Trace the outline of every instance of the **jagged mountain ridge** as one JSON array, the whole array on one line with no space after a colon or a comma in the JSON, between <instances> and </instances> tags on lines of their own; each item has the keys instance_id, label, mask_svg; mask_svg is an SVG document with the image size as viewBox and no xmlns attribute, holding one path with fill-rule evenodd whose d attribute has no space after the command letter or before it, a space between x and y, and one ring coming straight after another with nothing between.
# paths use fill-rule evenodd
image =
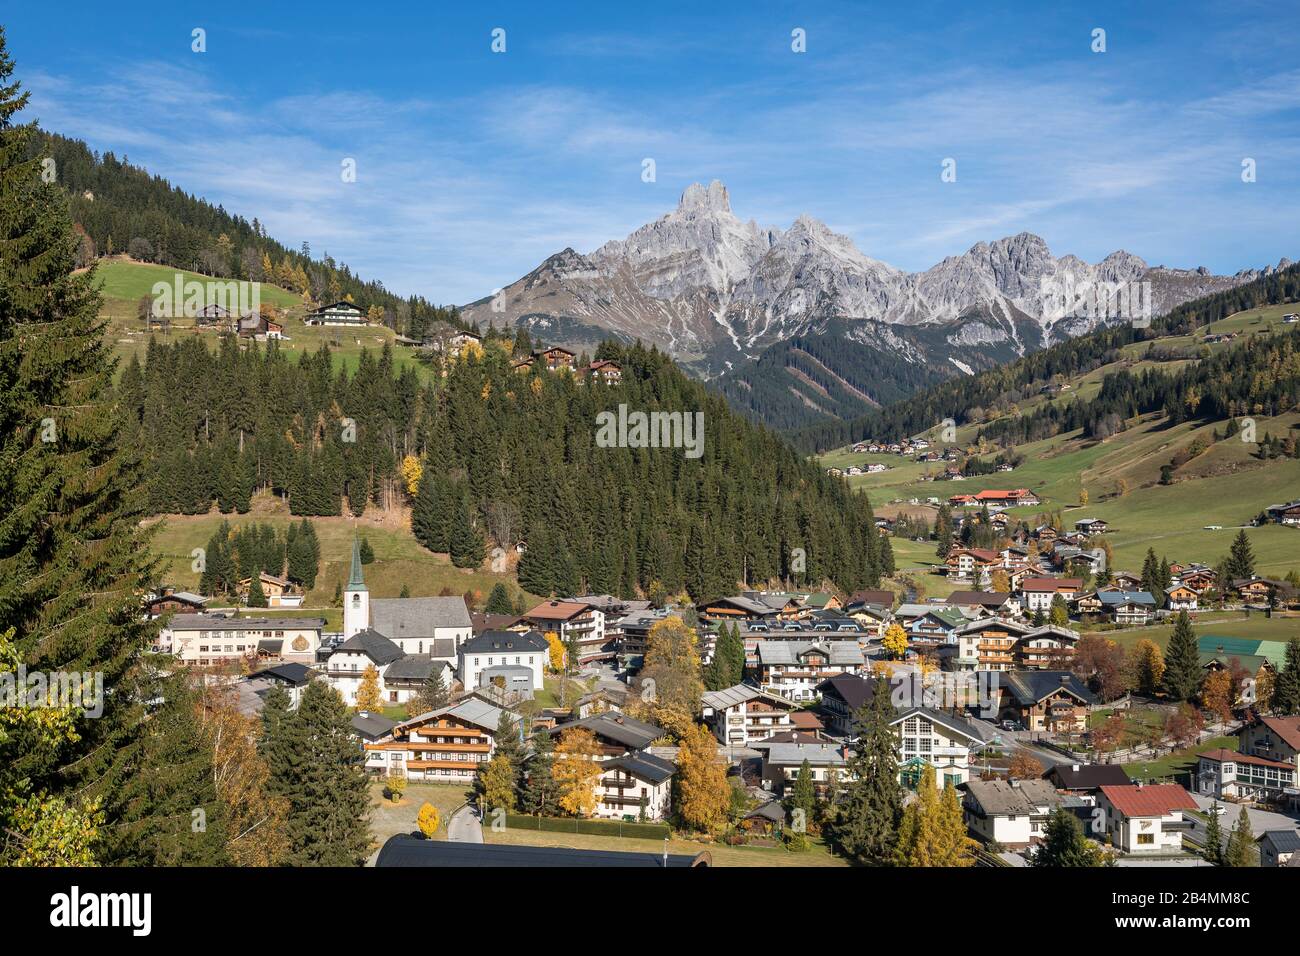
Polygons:
<instances>
[{"instance_id":1,"label":"jagged mountain ridge","mask_svg":"<svg viewBox=\"0 0 1300 956\"><path fill-rule=\"evenodd\" d=\"M863 254L849 239L808 216L799 216L787 230L741 220L732 212L727 187L717 181L687 186L675 210L585 255L567 247L500 292L462 307L462 317L476 322L527 326L537 338L584 349L607 337L653 343L705 378L734 373L773 347L799 336L827 334L828 323L850 343L856 325L932 327L924 337L936 354L919 354L917 341L892 343L879 326L864 334L863 346L895 352L899 361L942 367L942 375L984 367L992 356L1018 355L1087 331L1106 321L1072 307L1070 292L1104 283L1149 282L1151 312L1156 315L1195 297L1227 288L1272 270L1244 270L1233 276L1216 276L1203 269L1151 267L1137 256L1121 250L1092 265L1073 255L1054 257L1043 239L1028 232L980 244L918 273L909 273Z\"/></svg>"}]
</instances>

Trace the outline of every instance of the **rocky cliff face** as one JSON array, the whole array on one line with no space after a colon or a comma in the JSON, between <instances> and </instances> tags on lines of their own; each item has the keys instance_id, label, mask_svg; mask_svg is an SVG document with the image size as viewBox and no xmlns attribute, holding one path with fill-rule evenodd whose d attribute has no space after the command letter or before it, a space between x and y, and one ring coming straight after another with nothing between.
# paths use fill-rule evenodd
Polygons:
<instances>
[{"instance_id":1,"label":"rocky cliff face","mask_svg":"<svg viewBox=\"0 0 1300 956\"><path fill-rule=\"evenodd\" d=\"M979 244L920 273L908 273L862 254L850 239L803 215L786 230L739 220L732 212L726 186L716 181L688 186L674 211L585 256L566 248L499 293L463 307L463 313L473 321L526 325L543 340L582 348L609 336L653 343L708 378L795 336L818 332L831 320L845 320L835 328L852 330L855 321L907 326L946 326L944 340L957 349L995 348L1016 354L1148 311L1155 316L1187 300L1255 278L1261 272L1247 269L1233 276L1211 276L1207 271L1152 268L1137 256L1119 250L1093 265L1071 255L1055 258L1042 238L1026 233ZM936 361L948 364L954 356L944 353Z\"/></svg>"}]
</instances>

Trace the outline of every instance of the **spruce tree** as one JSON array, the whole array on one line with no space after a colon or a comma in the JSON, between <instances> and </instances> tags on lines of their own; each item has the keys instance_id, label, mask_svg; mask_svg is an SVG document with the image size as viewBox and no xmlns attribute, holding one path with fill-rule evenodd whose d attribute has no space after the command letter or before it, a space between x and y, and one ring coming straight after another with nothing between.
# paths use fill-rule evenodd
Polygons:
<instances>
[{"instance_id":1,"label":"spruce tree","mask_svg":"<svg viewBox=\"0 0 1300 956\"><path fill-rule=\"evenodd\" d=\"M1252 867L1258 865L1258 854L1247 809L1243 804L1228 840L1224 855L1223 865L1233 867Z\"/></svg>"},{"instance_id":2,"label":"spruce tree","mask_svg":"<svg viewBox=\"0 0 1300 956\"><path fill-rule=\"evenodd\" d=\"M874 684L870 700L861 707L855 718L856 746L848 767L850 781L842 801L838 806L833 836L840 849L853 860L866 864L887 865L893 861L898 829L902 818L902 791L898 781L897 737L890 723L896 715L890 699L889 682L880 677Z\"/></svg>"},{"instance_id":3,"label":"spruce tree","mask_svg":"<svg viewBox=\"0 0 1300 956\"><path fill-rule=\"evenodd\" d=\"M1171 699L1177 701L1191 700L1198 693L1204 674L1199 658L1199 649L1187 612L1180 610L1165 656L1164 684Z\"/></svg>"},{"instance_id":4,"label":"spruce tree","mask_svg":"<svg viewBox=\"0 0 1300 956\"><path fill-rule=\"evenodd\" d=\"M485 546L482 534L472 521L468 502L464 494L458 493L454 497L449 547L450 558L454 566L461 568L475 568L482 564L485 556Z\"/></svg>"},{"instance_id":5,"label":"spruce tree","mask_svg":"<svg viewBox=\"0 0 1300 956\"><path fill-rule=\"evenodd\" d=\"M269 693L263 715L263 732L260 748L271 774L267 790L288 800L289 810L285 829L291 846L285 861L290 866L356 866L363 863L369 851L369 783L362 766L363 755L352 736L348 711L337 691L318 681L309 684L296 711L287 710L287 696L278 688Z\"/></svg>"},{"instance_id":6,"label":"spruce tree","mask_svg":"<svg viewBox=\"0 0 1300 956\"><path fill-rule=\"evenodd\" d=\"M1271 711L1281 716L1293 716L1300 715L1300 637L1293 637L1288 641L1284 664L1275 677L1270 702Z\"/></svg>"},{"instance_id":7,"label":"spruce tree","mask_svg":"<svg viewBox=\"0 0 1300 956\"><path fill-rule=\"evenodd\" d=\"M1224 841L1219 818L1223 809L1216 801L1212 805L1207 816L1205 847L1202 853L1203 858L1213 865L1220 866L1224 865L1225 853Z\"/></svg>"},{"instance_id":8,"label":"spruce tree","mask_svg":"<svg viewBox=\"0 0 1300 956\"><path fill-rule=\"evenodd\" d=\"M254 574L250 580L249 591L246 605L250 608L265 608L269 605L262 586L259 574Z\"/></svg>"},{"instance_id":9,"label":"spruce tree","mask_svg":"<svg viewBox=\"0 0 1300 956\"><path fill-rule=\"evenodd\" d=\"M558 812L558 789L553 776L554 754L554 743L550 735L544 731L539 731L534 735L533 752L526 769L526 778L521 801L521 807L525 813L544 816L555 816Z\"/></svg>"},{"instance_id":10,"label":"spruce tree","mask_svg":"<svg viewBox=\"0 0 1300 956\"><path fill-rule=\"evenodd\" d=\"M797 811L802 813L803 822L805 827L812 826L816 804L815 787L809 760L805 759L802 763L797 774L788 807L792 814Z\"/></svg>"},{"instance_id":11,"label":"spruce tree","mask_svg":"<svg viewBox=\"0 0 1300 956\"><path fill-rule=\"evenodd\" d=\"M490 614L513 615L513 607L506 584L498 581L493 587L490 593L486 604L485 611Z\"/></svg>"},{"instance_id":12,"label":"spruce tree","mask_svg":"<svg viewBox=\"0 0 1300 956\"><path fill-rule=\"evenodd\" d=\"M1106 859L1100 847L1087 839L1084 834L1079 820L1068 810L1058 807L1050 813L1044 833L1044 839L1035 852L1030 865L1037 867L1095 867L1105 865Z\"/></svg>"},{"instance_id":13,"label":"spruce tree","mask_svg":"<svg viewBox=\"0 0 1300 956\"><path fill-rule=\"evenodd\" d=\"M111 345L104 333L94 269L75 275L76 245L64 187L43 181L41 157L28 148L35 127L12 122L26 102L0 27L0 633L13 629L15 648L30 672L73 672L103 675L102 712L93 718L82 709L71 717L73 732L56 745L43 745L39 731L23 722L0 737L0 826L22 835L10 813L17 801L38 800L37 827L47 815L88 813L95 801L102 801L105 832L122 824L158 826L178 801L203 799L183 781L159 775L156 788L141 794L129 811L112 795L132 773L148 778L186 730L178 720L145 721L144 708L151 677L141 671L142 656L158 626L143 619L140 597L157 577L141 522L146 486L134 445L122 441L124 416L114 404ZM186 856L148 843L136 851L136 862L158 862L155 852L175 860ZM125 850L111 838L97 848L99 863L116 863Z\"/></svg>"},{"instance_id":14,"label":"spruce tree","mask_svg":"<svg viewBox=\"0 0 1300 956\"><path fill-rule=\"evenodd\" d=\"M1227 563L1227 569L1231 579L1243 579L1252 577L1255 572L1255 564L1252 546L1246 532L1243 527L1238 532L1231 546ZM1220 582L1225 587L1230 585L1231 581Z\"/></svg>"},{"instance_id":15,"label":"spruce tree","mask_svg":"<svg viewBox=\"0 0 1300 956\"><path fill-rule=\"evenodd\" d=\"M436 666L432 675L421 689L417 705L419 713L426 713L437 710L447 706L449 699L447 687L442 675L443 669Z\"/></svg>"}]
</instances>

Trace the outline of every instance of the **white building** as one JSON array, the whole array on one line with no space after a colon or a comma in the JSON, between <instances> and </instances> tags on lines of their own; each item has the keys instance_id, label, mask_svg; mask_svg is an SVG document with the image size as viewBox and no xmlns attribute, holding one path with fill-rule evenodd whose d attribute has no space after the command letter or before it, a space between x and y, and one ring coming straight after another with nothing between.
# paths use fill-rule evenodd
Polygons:
<instances>
[{"instance_id":1,"label":"white building","mask_svg":"<svg viewBox=\"0 0 1300 956\"><path fill-rule=\"evenodd\" d=\"M1191 821L1184 819L1183 812L1197 809L1195 802L1182 786L1175 784L1149 785L1138 784L1129 786L1102 786L1097 805L1104 811L1106 831L1115 847L1126 853L1180 853L1182 849L1182 835L1191 828Z\"/></svg>"},{"instance_id":2,"label":"white building","mask_svg":"<svg viewBox=\"0 0 1300 956\"><path fill-rule=\"evenodd\" d=\"M720 742L729 746L746 746L752 742L766 739L780 732L796 730L790 714L798 708L793 702L779 695L766 692L750 685L740 684L723 690L706 692L702 697L702 717L711 727Z\"/></svg>"},{"instance_id":3,"label":"white building","mask_svg":"<svg viewBox=\"0 0 1300 956\"><path fill-rule=\"evenodd\" d=\"M160 631L154 646L156 650L173 655L183 663L206 666L262 657L276 657L308 664L315 661L325 623L323 619L281 617L267 618L249 617L241 618L202 614L174 614Z\"/></svg>"},{"instance_id":4,"label":"white building","mask_svg":"<svg viewBox=\"0 0 1300 956\"><path fill-rule=\"evenodd\" d=\"M600 818L619 819L655 821L667 818L671 804L671 781L676 769L674 763L645 751L640 750L601 763L602 772L596 786L597 805L593 815Z\"/></svg>"},{"instance_id":5,"label":"white building","mask_svg":"<svg viewBox=\"0 0 1300 956\"><path fill-rule=\"evenodd\" d=\"M477 688L484 683L484 673L496 668L526 668L531 675L531 692L542 688L544 671L549 653L548 641L536 631L525 632L511 631L486 631L460 645L457 672L462 685L467 689Z\"/></svg>"},{"instance_id":6,"label":"white building","mask_svg":"<svg viewBox=\"0 0 1300 956\"><path fill-rule=\"evenodd\" d=\"M963 803L964 818L971 833L986 843L997 843L1012 849L1024 848L1042 840L1050 812L1062 803L1062 797L1048 781L1040 779L1014 781L973 779L968 781Z\"/></svg>"}]
</instances>

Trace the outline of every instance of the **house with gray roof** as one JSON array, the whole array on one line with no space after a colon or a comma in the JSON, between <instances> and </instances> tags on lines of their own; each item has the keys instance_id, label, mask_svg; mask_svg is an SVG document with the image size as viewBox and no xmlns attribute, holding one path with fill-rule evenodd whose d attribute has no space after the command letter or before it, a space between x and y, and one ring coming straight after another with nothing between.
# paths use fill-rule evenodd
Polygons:
<instances>
[{"instance_id":1,"label":"house with gray roof","mask_svg":"<svg viewBox=\"0 0 1300 956\"><path fill-rule=\"evenodd\" d=\"M487 631L471 638L459 646L457 675L466 689L481 687L485 684L484 671L494 671L489 677L505 678L504 672L495 672L499 668L527 669L529 685L524 689L521 684L516 690L527 690L530 694L542 688L544 671L549 653L548 640L536 630L522 631ZM509 681L512 685L518 683L512 676Z\"/></svg>"},{"instance_id":2,"label":"house with gray roof","mask_svg":"<svg viewBox=\"0 0 1300 956\"><path fill-rule=\"evenodd\" d=\"M967 782L963 799L963 814L968 828L973 835L987 844L996 843L1010 849L1021 849L1042 841L1050 813L1062 804L1066 797L1056 791L1050 782L1042 779L1014 780L983 780L976 778Z\"/></svg>"},{"instance_id":3,"label":"house with gray roof","mask_svg":"<svg viewBox=\"0 0 1300 956\"><path fill-rule=\"evenodd\" d=\"M729 746L747 746L751 741L763 740L781 732L796 730L792 715L799 706L787 698L751 685L741 684L721 690L705 692L702 696L702 717L714 732L720 742Z\"/></svg>"},{"instance_id":4,"label":"house with gray roof","mask_svg":"<svg viewBox=\"0 0 1300 956\"><path fill-rule=\"evenodd\" d=\"M824 680L835 675L857 673L865 667L865 656L855 636L825 633L812 640L783 640L761 639L756 645L757 673L761 689L794 701L812 701L816 699L816 686Z\"/></svg>"}]
</instances>

